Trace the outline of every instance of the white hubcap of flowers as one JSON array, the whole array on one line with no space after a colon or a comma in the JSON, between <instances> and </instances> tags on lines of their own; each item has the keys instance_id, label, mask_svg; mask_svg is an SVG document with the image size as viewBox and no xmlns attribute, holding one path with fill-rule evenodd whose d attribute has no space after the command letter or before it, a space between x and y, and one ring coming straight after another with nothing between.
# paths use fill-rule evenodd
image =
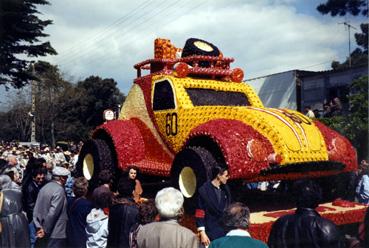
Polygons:
<instances>
[{"instance_id":1,"label":"white hubcap of flowers","mask_svg":"<svg viewBox=\"0 0 369 248\"><path fill-rule=\"evenodd\" d=\"M92 178L94 171L94 165L93 156L89 153L84 157L83 162L83 174L86 179L89 180Z\"/></svg>"},{"instance_id":2,"label":"white hubcap of flowers","mask_svg":"<svg viewBox=\"0 0 369 248\"><path fill-rule=\"evenodd\" d=\"M190 198L191 197L195 194L196 190L196 186L197 184L196 180L196 176L192 168L190 167L183 167L179 175L179 187L182 193L186 198Z\"/></svg>"}]
</instances>

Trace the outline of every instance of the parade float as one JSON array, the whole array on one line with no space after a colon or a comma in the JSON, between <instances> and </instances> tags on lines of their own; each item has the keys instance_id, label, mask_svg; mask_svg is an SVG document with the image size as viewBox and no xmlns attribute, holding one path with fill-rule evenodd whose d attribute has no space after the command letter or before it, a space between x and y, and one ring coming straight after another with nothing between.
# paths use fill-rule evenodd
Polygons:
<instances>
[{"instance_id":1,"label":"parade float","mask_svg":"<svg viewBox=\"0 0 369 248\"><path fill-rule=\"evenodd\" d=\"M280 180L290 180L328 176L357 170L356 151L347 139L318 121L311 119L296 111L285 109L266 108L250 86L243 82L244 72L239 68L230 68L234 59L225 57L217 47L206 41L192 38L187 40L183 49L176 48L168 39L155 39L154 59L149 59L135 65L137 76L116 120L109 121L94 130L92 138L83 145L77 167L78 174L86 176L92 186L96 185L99 170L111 170L117 177L130 165L136 165L144 175L167 178L190 200L196 197L197 188L209 179L211 167L218 163L228 166L231 180L249 182ZM363 206L360 216L356 214L359 218L365 210ZM271 223L269 218L265 223Z\"/></svg>"}]
</instances>

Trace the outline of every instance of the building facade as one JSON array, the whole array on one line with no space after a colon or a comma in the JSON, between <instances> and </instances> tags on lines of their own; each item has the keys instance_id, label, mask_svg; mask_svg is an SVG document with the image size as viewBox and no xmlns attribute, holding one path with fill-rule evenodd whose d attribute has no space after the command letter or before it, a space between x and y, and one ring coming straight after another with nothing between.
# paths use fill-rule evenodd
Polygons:
<instances>
[{"instance_id":1,"label":"building facade","mask_svg":"<svg viewBox=\"0 0 369 248\"><path fill-rule=\"evenodd\" d=\"M293 70L245 80L245 82L252 86L263 102L266 107L279 108L287 108L302 111L304 107L309 106L313 109L323 111L323 103L329 103L334 97L338 97L341 101L344 109L348 109L348 101L349 87L354 80L368 75L368 66L361 66L338 70L318 71L320 72L297 70Z\"/></svg>"}]
</instances>

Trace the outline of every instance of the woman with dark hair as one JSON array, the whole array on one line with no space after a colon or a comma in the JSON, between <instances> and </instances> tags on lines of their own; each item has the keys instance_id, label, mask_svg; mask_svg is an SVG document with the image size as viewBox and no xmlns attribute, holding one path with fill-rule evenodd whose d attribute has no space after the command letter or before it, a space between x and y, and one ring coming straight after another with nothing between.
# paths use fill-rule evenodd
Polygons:
<instances>
[{"instance_id":1,"label":"woman with dark hair","mask_svg":"<svg viewBox=\"0 0 369 248\"><path fill-rule=\"evenodd\" d=\"M75 197L71 199L68 203L68 216L69 218L67 226L67 237L68 247L86 247L86 242L87 238L85 229L86 227L86 218L88 214L89 214L93 207L92 202L86 199L86 195L88 190L88 183L87 179L83 177L79 177L74 180L73 190Z\"/></svg>"},{"instance_id":2,"label":"woman with dark hair","mask_svg":"<svg viewBox=\"0 0 369 248\"><path fill-rule=\"evenodd\" d=\"M225 209L231 202L231 196L229 188L226 184L229 177L228 168L224 165L220 165L212 167L212 178L201 186L199 189L198 196L197 208L195 212L196 221L196 225L198 230L200 234L201 243L206 246L210 245L210 241L216 239L225 235L225 231L219 221L221 218Z\"/></svg>"},{"instance_id":3,"label":"woman with dark hair","mask_svg":"<svg viewBox=\"0 0 369 248\"><path fill-rule=\"evenodd\" d=\"M133 194L133 198L137 203L140 202L141 194L142 196L143 190L140 182L138 179L139 170L137 166L132 165L128 167L128 178L133 181L134 181L134 185L135 185Z\"/></svg>"}]
</instances>

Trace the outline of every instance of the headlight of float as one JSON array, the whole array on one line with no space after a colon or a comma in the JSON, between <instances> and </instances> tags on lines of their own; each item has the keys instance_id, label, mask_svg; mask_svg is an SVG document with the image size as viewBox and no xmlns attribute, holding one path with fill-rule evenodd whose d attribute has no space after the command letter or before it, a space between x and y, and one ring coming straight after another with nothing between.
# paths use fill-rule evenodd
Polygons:
<instances>
[{"instance_id":1,"label":"headlight of float","mask_svg":"<svg viewBox=\"0 0 369 248\"><path fill-rule=\"evenodd\" d=\"M252 139L248 141L246 147L248 156L253 160L259 162L266 161L267 159L268 154L267 153L263 146L263 144L260 140L256 139Z\"/></svg>"}]
</instances>

